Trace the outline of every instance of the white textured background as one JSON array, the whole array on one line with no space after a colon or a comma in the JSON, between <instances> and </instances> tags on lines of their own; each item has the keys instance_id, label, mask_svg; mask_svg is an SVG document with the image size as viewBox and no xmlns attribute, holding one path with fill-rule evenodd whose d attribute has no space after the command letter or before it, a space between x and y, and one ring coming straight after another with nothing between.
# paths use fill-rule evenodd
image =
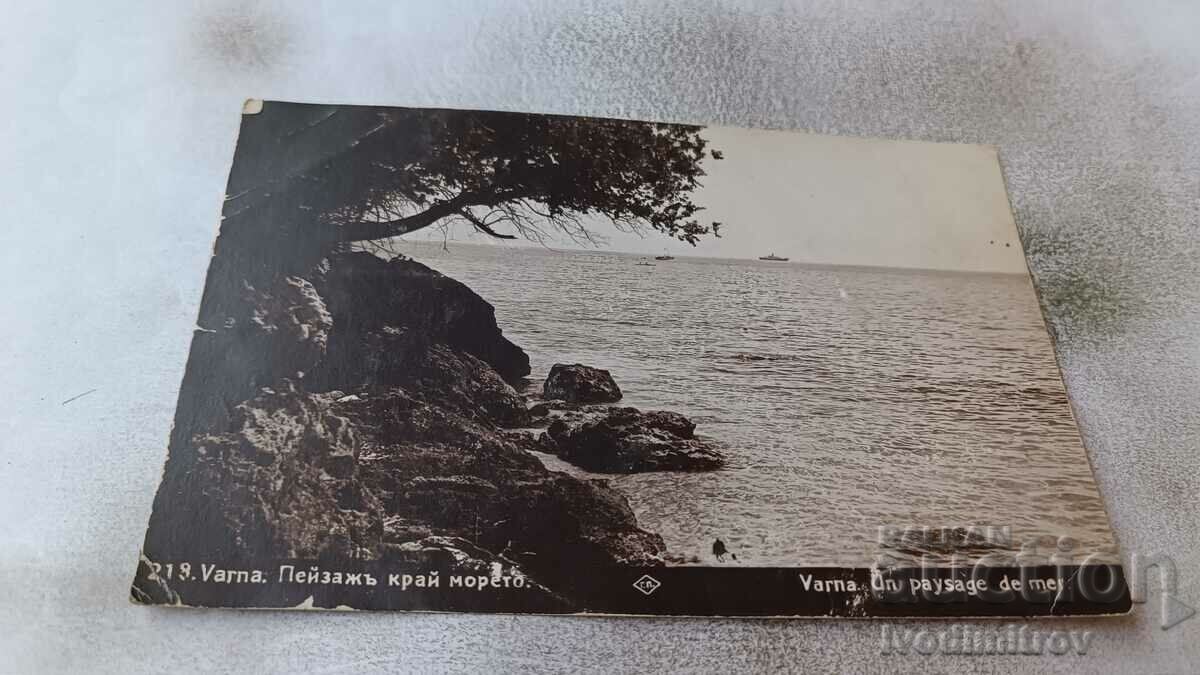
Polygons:
<instances>
[{"instance_id":1,"label":"white textured background","mask_svg":"<svg viewBox=\"0 0 1200 675\"><path fill-rule=\"evenodd\" d=\"M933 669L1166 672L1194 670L1200 660L1200 617L1162 632L1153 602L1125 619L1043 623L1098 632L1087 657L891 657L879 661L880 623L665 620L155 610L130 606L125 598L159 474L244 96L333 102L492 108L801 129L828 133L988 143L1000 146L1016 215L1051 319L1100 485L1124 551L1170 554L1180 566L1179 598L1200 606L1200 106L1200 7L1183 2L889 2L873 9L844 2L657 2L439 0L435 2L166 4L5 2L0 23L0 336L0 445L0 670L155 672L170 668L241 671L512 670L535 666L551 670Z\"/></svg>"}]
</instances>

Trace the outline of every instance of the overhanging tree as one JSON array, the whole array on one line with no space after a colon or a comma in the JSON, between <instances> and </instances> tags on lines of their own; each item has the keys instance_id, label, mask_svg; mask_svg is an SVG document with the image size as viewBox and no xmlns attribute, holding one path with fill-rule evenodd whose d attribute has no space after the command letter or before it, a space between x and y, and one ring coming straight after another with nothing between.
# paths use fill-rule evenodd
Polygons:
<instances>
[{"instance_id":1,"label":"overhanging tree","mask_svg":"<svg viewBox=\"0 0 1200 675\"><path fill-rule=\"evenodd\" d=\"M231 175L222 233L230 238L226 250L235 245L261 254L263 248L295 252L301 241L311 255L352 242L378 240L406 234L440 223L461 221L492 237L542 240L555 229L577 239L590 237L584 219L597 216L625 228L643 227L694 245L702 235L718 233L719 223L701 223L692 195L704 173L702 163L706 158L721 159L719 151L708 152L698 126L499 112L315 106L267 103L262 113L245 117L236 166Z\"/></svg>"},{"instance_id":2,"label":"overhanging tree","mask_svg":"<svg viewBox=\"0 0 1200 675\"><path fill-rule=\"evenodd\" d=\"M210 268L172 441L174 447L211 423L273 372L268 363L273 356L253 346L259 300L281 276L293 275L315 280L321 262L335 252L458 220L492 237L541 240L556 231L578 239L590 239L589 223L607 219L620 228L642 228L694 244L704 235L717 233L719 223L702 223L692 195L704 174L702 162L722 155L708 148L700 127L572 117L492 112L329 106L267 103L260 113L244 116L235 163L231 170L220 233Z\"/></svg>"}]
</instances>

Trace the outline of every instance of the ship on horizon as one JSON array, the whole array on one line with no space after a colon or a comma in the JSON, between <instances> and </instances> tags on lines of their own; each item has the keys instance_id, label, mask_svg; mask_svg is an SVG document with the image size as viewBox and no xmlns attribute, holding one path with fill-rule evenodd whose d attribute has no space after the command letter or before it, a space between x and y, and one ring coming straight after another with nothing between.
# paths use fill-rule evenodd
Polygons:
<instances>
[{"instance_id":1,"label":"ship on horizon","mask_svg":"<svg viewBox=\"0 0 1200 675\"><path fill-rule=\"evenodd\" d=\"M773 252L766 256L761 256L757 259L765 261L778 261L785 262L790 259L787 257L782 257L776 256Z\"/></svg>"}]
</instances>

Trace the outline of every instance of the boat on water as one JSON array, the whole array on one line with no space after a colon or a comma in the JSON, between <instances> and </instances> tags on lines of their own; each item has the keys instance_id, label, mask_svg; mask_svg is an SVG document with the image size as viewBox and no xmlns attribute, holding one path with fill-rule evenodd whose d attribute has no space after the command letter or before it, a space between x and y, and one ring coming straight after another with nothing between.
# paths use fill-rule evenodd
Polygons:
<instances>
[{"instance_id":1,"label":"boat on water","mask_svg":"<svg viewBox=\"0 0 1200 675\"><path fill-rule=\"evenodd\" d=\"M641 261L636 263L637 266L654 266L654 263L653 263L646 261Z\"/></svg>"},{"instance_id":2,"label":"boat on water","mask_svg":"<svg viewBox=\"0 0 1200 675\"><path fill-rule=\"evenodd\" d=\"M655 256L655 260L664 261L668 261L675 260L674 256L666 255L658 255L660 256Z\"/></svg>"},{"instance_id":3,"label":"boat on water","mask_svg":"<svg viewBox=\"0 0 1200 675\"><path fill-rule=\"evenodd\" d=\"M787 257L782 257L776 256L773 252L769 255L765 256L761 256L757 259L765 261L778 261L785 262L790 259Z\"/></svg>"}]
</instances>

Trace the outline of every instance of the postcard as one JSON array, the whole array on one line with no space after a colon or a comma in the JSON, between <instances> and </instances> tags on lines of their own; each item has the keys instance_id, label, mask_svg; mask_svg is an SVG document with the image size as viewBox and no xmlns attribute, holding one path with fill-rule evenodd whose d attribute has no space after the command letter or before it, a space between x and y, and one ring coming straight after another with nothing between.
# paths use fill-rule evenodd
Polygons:
<instances>
[{"instance_id":1,"label":"postcard","mask_svg":"<svg viewBox=\"0 0 1200 675\"><path fill-rule=\"evenodd\" d=\"M158 493L131 594L136 603L183 606L414 610L613 615L832 617L1085 615L1125 613L1131 605L1114 537L1079 434L1014 223L996 148L528 113L252 102L246 104Z\"/></svg>"}]
</instances>

